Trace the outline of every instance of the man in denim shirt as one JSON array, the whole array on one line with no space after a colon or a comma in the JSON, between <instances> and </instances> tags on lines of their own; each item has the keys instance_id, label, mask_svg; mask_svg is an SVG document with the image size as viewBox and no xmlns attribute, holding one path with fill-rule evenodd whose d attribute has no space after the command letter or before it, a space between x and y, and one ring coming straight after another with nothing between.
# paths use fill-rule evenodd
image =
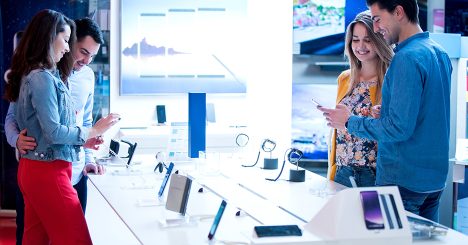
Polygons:
<instances>
[{"instance_id":1,"label":"man in denim shirt","mask_svg":"<svg viewBox=\"0 0 468 245\"><path fill-rule=\"evenodd\" d=\"M73 71L68 80L71 97L73 101L75 110L77 115L77 125L88 128L92 127L92 117L94 90L94 72L87 66L92 60L99 50L100 44L104 43L101 31L96 23L88 18L84 18L75 21L77 28L77 42L73 51L73 56L75 61ZM73 162L72 180L72 185L76 189L83 211L86 211L87 197L87 173L92 172L99 174L104 173L104 168L100 165L96 165L94 159L92 150L85 148L80 151L80 160ZM23 155L29 150L34 150L36 146L35 138L26 136L26 129L20 132L16 123L14 111L15 103L11 103L6 116L5 123L5 130L8 142L12 147L16 147ZM23 232L23 212L24 206L21 192L18 191L17 204L17 244L21 244L21 240Z\"/></svg>"},{"instance_id":2,"label":"man in denim shirt","mask_svg":"<svg viewBox=\"0 0 468 245\"><path fill-rule=\"evenodd\" d=\"M445 186L448 170L450 118L450 84L452 69L450 60L446 52L430 38L428 32L423 32L418 23L418 8L416 0L366 0L371 11L374 24L374 31L381 33L389 44L397 44L395 55L385 76L382 91L382 102L380 119L351 116L344 105L337 105L336 109L321 108L331 127L348 130L353 135L378 141L378 151L376 185L397 185L399 189L406 210L438 222L438 212L440 196Z\"/></svg>"}]
</instances>

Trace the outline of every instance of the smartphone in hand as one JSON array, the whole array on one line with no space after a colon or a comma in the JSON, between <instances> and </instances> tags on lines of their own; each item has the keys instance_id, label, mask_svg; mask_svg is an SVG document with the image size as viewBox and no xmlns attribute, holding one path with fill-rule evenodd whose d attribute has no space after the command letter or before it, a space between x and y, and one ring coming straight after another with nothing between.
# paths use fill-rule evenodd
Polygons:
<instances>
[{"instance_id":1,"label":"smartphone in hand","mask_svg":"<svg viewBox=\"0 0 468 245\"><path fill-rule=\"evenodd\" d=\"M315 100L313 99L311 99L312 103L313 103L318 107L322 107L322 105Z\"/></svg>"}]
</instances>

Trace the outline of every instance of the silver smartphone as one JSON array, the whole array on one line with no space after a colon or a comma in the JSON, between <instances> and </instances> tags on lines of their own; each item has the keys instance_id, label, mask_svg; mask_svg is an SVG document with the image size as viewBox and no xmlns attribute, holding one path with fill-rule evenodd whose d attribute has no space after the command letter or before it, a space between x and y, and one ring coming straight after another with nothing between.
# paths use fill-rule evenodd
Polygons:
<instances>
[{"instance_id":1,"label":"silver smartphone","mask_svg":"<svg viewBox=\"0 0 468 245\"><path fill-rule=\"evenodd\" d=\"M311 99L312 103L313 103L318 107L322 107L322 105L315 100L313 99Z\"/></svg>"}]
</instances>

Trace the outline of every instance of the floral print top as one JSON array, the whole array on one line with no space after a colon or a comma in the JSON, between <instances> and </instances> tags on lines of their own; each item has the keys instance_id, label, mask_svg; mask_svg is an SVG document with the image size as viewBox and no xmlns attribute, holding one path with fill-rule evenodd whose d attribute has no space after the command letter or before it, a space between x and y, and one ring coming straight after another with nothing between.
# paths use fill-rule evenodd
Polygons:
<instances>
[{"instance_id":1,"label":"floral print top","mask_svg":"<svg viewBox=\"0 0 468 245\"><path fill-rule=\"evenodd\" d=\"M348 133L347 130L337 130L336 145L336 162L337 166L369 166L375 168L376 164L377 150L377 143L374 141L354 136ZM353 115L368 117L370 117L370 109L372 106L369 88L376 85L376 82L362 81L353 89L351 94L344 97L340 104L346 105Z\"/></svg>"}]
</instances>

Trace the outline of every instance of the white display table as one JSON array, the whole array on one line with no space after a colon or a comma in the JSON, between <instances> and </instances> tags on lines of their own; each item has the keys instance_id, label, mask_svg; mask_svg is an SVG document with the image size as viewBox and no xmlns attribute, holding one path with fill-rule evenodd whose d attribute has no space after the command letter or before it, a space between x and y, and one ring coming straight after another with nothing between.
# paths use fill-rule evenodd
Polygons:
<instances>
[{"instance_id":1,"label":"white display table","mask_svg":"<svg viewBox=\"0 0 468 245\"><path fill-rule=\"evenodd\" d=\"M296 183L286 181L289 166L277 182L272 182L264 179L276 176L279 170L263 170L259 168L242 168L239 160L221 157L219 173L206 173L200 172L196 162L175 163L175 168L182 174L189 176L193 181L188 205L187 214L196 221L193 226L161 227L160 220L174 218L174 213L166 210L163 205L153 206L143 206L141 201L155 199L164 174L152 172L156 164L152 155L144 156L140 155L134 160L143 163L129 168L108 166L105 176L90 176L87 220L89 225L94 243L101 244L208 244L207 235L215 214L222 199L227 200L228 204L215 237L219 243L242 244L258 243L277 244L306 243L323 244L328 242L304 230L305 225L322 209L330 198L345 187L329 181L322 177L307 171L306 182ZM253 227L257 225L274 225L276 224L297 224L305 231L302 237L255 239ZM427 241L417 241L418 244L468 244L468 237L453 230L449 230L448 235ZM240 217L235 215L238 210L242 210Z\"/></svg>"}]
</instances>

